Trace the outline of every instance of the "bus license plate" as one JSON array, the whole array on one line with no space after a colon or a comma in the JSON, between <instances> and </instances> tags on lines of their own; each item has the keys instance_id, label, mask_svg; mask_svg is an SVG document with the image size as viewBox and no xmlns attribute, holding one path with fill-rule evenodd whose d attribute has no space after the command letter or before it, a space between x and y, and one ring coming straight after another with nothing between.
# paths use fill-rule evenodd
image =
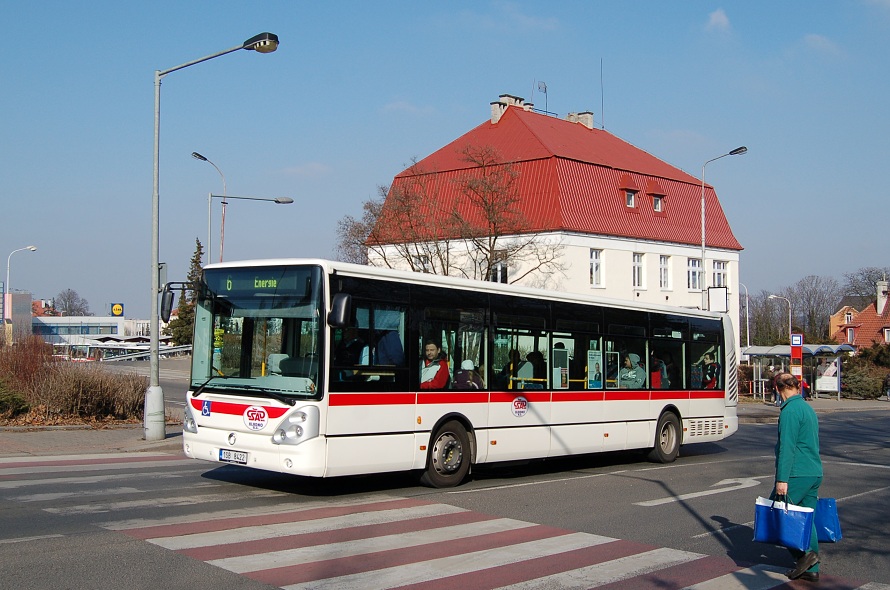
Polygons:
<instances>
[{"instance_id":1,"label":"bus license plate","mask_svg":"<svg viewBox=\"0 0 890 590\"><path fill-rule=\"evenodd\" d=\"M248 453L245 452L227 449L219 449L219 461L224 462L233 463L242 465L246 465L248 460Z\"/></svg>"}]
</instances>

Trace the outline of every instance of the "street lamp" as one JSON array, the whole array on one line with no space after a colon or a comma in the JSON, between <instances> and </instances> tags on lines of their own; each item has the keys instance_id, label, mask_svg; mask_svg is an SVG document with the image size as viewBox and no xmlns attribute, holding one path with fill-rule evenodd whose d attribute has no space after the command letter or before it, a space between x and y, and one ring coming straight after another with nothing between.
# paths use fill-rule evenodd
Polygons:
<instances>
[{"instance_id":1,"label":"street lamp","mask_svg":"<svg viewBox=\"0 0 890 590\"><path fill-rule=\"evenodd\" d=\"M265 201L277 204L290 204L295 201L289 197L271 198L250 197L223 195L213 195L212 193L208 195L208 204L215 198L222 199L223 208L221 229L220 242L220 254L219 261L223 263L224 237L225 211L226 199L237 199L242 200ZM208 205L208 216L210 213L210 205ZM208 219L208 229L210 224ZM208 232L208 240L210 239Z\"/></svg>"},{"instance_id":2,"label":"street lamp","mask_svg":"<svg viewBox=\"0 0 890 590\"><path fill-rule=\"evenodd\" d=\"M14 250L8 256L6 272L6 280L4 288L4 315L3 319L13 319L12 314L12 294L10 288L10 265L12 255L18 252L25 251L36 251L37 247L33 245L30 245L25 247ZM9 344L13 344L13 335L11 330L9 337Z\"/></svg>"},{"instance_id":3,"label":"street lamp","mask_svg":"<svg viewBox=\"0 0 890 590\"><path fill-rule=\"evenodd\" d=\"M744 284L740 282L740 286L745 289L745 299L746 321L746 347L750 348L750 325L749 318L750 320L749 309L749 304L748 289Z\"/></svg>"},{"instance_id":4,"label":"street lamp","mask_svg":"<svg viewBox=\"0 0 890 590\"><path fill-rule=\"evenodd\" d=\"M745 154L747 150L746 146L741 146L717 157L711 159L705 162L702 167L701 184L701 263L703 280L701 281L702 297L702 309L708 309L707 288L707 268L705 263L706 253L705 206L705 172L707 164L724 157Z\"/></svg>"},{"instance_id":5,"label":"street lamp","mask_svg":"<svg viewBox=\"0 0 890 590\"><path fill-rule=\"evenodd\" d=\"M788 318L789 328L788 332L789 340L789 345L791 344L792 324L792 305L791 300L787 298L782 296L772 294L768 296L768 299L781 299L787 302L788 306Z\"/></svg>"},{"instance_id":6,"label":"street lamp","mask_svg":"<svg viewBox=\"0 0 890 590\"><path fill-rule=\"evenodd\" d=\"M150 441L165 439L165 417L163 391L159 383L159 308L158 295L160 291L159 260L159 145L160 123L160 90L162 78L168 74L217 57L243 49L264 53L274 52L280 43L276 34L264 32L249 39L237 46L166 70L156 70L154 77L155 94L154 117L154 161L152 211L152 247L150 273L151 295L150 328L150 385L145 394L144 413L144 439Z\"/></svg>"},{"instance_id":7,"label":"street lamp","mask_svg":"<svg viewBox=\"0 0 890 590\"><path fill-rule=\"evenodd\" d=\"M221 176L224 190L222 204L222 226L224 229L226 200L225 196L227 192L225 176L217 165L204 156L196 152L192 152L192 157L199 160L207 162L213 166ZM208 222L207 245L207 264L211 263L211 248L210 244L211 238L211 219L212 215L211 204L211 199L209 196L208 201ZM223 251L222 248L222 241L223 229L221 233L220 262L222 262Z\"/></svg>"}]
</instances>

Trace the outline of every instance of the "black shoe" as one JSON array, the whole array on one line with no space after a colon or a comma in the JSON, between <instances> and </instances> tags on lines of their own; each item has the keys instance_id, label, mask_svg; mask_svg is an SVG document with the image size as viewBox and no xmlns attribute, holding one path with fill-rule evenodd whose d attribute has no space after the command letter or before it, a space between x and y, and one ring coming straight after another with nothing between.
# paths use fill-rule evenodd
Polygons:
<instances>
[{"instance_id":1,"label":"black shoe","mask_svg":"<svg viewBox=\"0 0 890 590\"><path fill-rule=\"evenodd\" d=\"M819 562L819 557L817 553L813 552L807 552L802 557L797 560L795 568L786 573L786 576L790 579L795 579L799 578L811 568Z\"/></svg>"},{"instance_id":2,"label":"black shoe","mask_svg":"<svg viewBox=\"0 0 890 590\"><path fill-rule=\"evenodd\" d=\"M803 572L797 579L810 582L818 583L820 576L818 572Z\"/></svg>"}]
</instances>

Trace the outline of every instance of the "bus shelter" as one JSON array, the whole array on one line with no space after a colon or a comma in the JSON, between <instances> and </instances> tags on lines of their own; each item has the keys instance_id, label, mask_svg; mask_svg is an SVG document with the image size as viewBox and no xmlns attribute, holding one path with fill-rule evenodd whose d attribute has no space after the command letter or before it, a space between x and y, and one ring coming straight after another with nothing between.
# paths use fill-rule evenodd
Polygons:
<instances>
[{"instance_id":1,"label":"bus shelter","mask_svg":"<svg viewBox=\"0 0 890 590\"><path fill-rule=\"evenodd\" d=\"M856 350L848 344L807 344L802 346L803 364L803 377L810 386L812 395L817 396L821 393L834 394L840 399L841 367L841 356L846 353L851 353ZM742 349L742 355L747 355L753 370L752 392L755 398L759 395L766 400L766 395L771 393L770 378L778 372L790 371L791 345L776 345L774 346L750 346Z\"/></svg>"}]
</instances>

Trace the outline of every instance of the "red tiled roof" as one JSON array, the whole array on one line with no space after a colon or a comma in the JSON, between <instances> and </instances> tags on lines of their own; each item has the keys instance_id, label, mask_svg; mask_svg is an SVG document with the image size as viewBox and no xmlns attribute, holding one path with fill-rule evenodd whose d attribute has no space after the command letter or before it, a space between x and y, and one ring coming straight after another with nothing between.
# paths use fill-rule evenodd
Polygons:
<instances>
[{"instance_id":1,"label":"red tiled roof","mask_svg":"<svg viewBox=\"0 0 890 590\"><path fill-rule=\"evenodd\" d=\"M884 306L882 313L878 313L876 301L872 303L859 312L854 314L851 322L842 324L833 336L834 340L839 343L847 343L846 329L850 327L854 328L854 340L851 344L857 347L868 347L875 343L885 343L884 328L890 328L890 300Z\"/></svg>"},{"instance_id":2,"label":"red tiled roof","mask_svg":"<svg viewBox=\"0 0 890 590\"><path fill-rule=\"evenodd\" d=\"M420 161L415 168L406 170L395 177L393 187L404 186L418 170L433 174L440 206L444 211L461 202L458 178L472 172L474 166L463 160L462 151L468 147L491 147L519 173L518 193L521 197L518 206L531 224L530 231L563 231L690 244L701 244L701 181L603 130L591 129L580 123L570 122L509 105L497 123L486 122ZM713 188L705 184L707 246L735 250L743 249L734 236ZM622 189L638 189L637 207L628 209ZM652 208L652 194L664 196L664 213L655 214Z\"/></svg>"}]
</instances>

